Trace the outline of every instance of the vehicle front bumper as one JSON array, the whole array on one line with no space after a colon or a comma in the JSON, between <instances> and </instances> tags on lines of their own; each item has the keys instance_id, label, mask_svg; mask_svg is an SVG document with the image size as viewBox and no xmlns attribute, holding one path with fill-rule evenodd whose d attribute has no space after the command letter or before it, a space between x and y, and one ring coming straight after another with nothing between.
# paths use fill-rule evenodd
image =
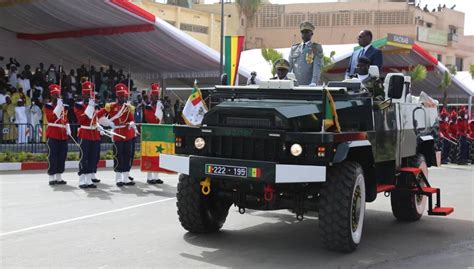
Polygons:
<instances>
[{"instance_id":1,"label":"vehicle front bumper","mask_svg":"<svg viewBox=\"0 0 474 269\"><path fill-rule=\"evenodd\" d=\"M231 178L235 179L259 181L270 183L301 183L322 182L326 182L326 166L301 165L296 165L278 164L273 162L255 161L236 159L214 158L216 157L194 156L195 155L188 156L161 154L159 163L160 167L169 170L199 178L209 177ZM244 167L251 169L259 169L259 177L255 177L250 175L246 177L242 177L223 175L211 175L206 172L206 165L222 165Z\"/></svg>"}]
</instances>

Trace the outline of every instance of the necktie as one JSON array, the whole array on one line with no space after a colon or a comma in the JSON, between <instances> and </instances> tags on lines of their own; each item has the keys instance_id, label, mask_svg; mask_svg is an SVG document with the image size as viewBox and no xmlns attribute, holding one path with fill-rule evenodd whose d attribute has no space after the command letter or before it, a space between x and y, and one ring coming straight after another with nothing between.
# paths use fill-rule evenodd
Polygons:
<instances>
[{"instance_id":1,"label":"necktie","mask_svg":"<svg viewBox=\"0 0 474 269\"><path fill-rule=\"evenodd\" d=\"M364 53L364 49L362 49L359 54L358 59L363 56L365 52Z\"/></svg>"}]
</instances>

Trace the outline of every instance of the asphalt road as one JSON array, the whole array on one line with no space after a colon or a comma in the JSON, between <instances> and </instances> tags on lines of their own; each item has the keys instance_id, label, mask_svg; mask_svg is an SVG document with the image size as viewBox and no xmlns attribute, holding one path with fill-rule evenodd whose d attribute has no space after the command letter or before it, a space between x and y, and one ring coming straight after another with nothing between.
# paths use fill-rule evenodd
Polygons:
<instances>
[{"instance_id":1,"label":"asphalt road","mask_svg":"<svg viewBox=\"0 0 474 269\"><path fill-rule=\"evenodd\" d=\"M175 199L177 176L168 174L162 177L166 184L159 186L151 186L144 183L144 174L136 170L131 171L138 185L121 189L115 187L112 170L99 171L98 175L102 182L97 190L82 190L77 187L77 180L74 170L64 174L69 185L51 188L47 183L47 175L36 172L0 173L0 268L36 268L40 267L57 268L150 268L203 268L218 267L241 268L465 268L474 267L474 179L473 166L463 167L454 166L430 169L431 184L442 188L442 205L455 207L455 212L447 217L423 216L420 222L404 223L396 221L391 213L389 199L380 194L376 202L368 204L362 242L356 252L347 255L331 252L321 248L317 218L309 216L299 223L289 211L264 212L248 211L242 216L233 207L221 233L206 236L189 234L180 226L176 212Z\"/></svg>"}]
</instances>

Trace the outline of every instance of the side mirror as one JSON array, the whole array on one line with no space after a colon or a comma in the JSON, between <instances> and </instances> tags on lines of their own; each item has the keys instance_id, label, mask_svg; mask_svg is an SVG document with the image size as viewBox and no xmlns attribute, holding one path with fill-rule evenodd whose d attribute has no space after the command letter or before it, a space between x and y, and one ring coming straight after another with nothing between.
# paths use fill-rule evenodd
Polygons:
<instances>
[{"instance_id":1,"label":"side mirror","mask_svg":"<svg viewBox=\"0 0 474 269\"><path fill-rule=\"evenodd\" d=\"M391 77L390 76L388 91L388 97L391 98L396 99L400 99L402 96L404 87L404 83L405 81L404 76L395 75Z\"/></svg>"}]
</instances>

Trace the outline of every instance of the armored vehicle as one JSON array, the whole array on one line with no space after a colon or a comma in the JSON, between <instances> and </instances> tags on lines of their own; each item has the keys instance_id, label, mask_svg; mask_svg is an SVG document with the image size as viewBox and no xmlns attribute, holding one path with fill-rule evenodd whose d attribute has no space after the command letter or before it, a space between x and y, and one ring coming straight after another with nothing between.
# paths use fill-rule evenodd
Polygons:
<instances>
[{"instance_id":1,"label":"armored vehicle","mask_svg":"<svg viewBox=\"0 0 474 269\"><path fill-rule=\"evenodd\" d=\"M437 106L410 95L410 78L398 73L387 74L383 82L384 100L376 101L360 81L350 82L332 82L322 87L294 87L293 81L281 80L264 81L252 86L216 86L211 93L212 99L220 101L206 113L200 127L174 126L176 155L160 155L160 167L180 173L177 194L178 215L182 226L191 233L211 233L220 230L226 219L231 205L235 205L242 215L246 209L259 210L271 210L288 209L301 221L307 212L317 212L320 236L326 248L344 252L354 251L361 241L365 214L365 203L374 201L380 192L390 197L393 216L402 221L419 221L427 206L428 215L449 215L454 208L441 207L439 188L431 187L428 181L428 167L439 165L439 156L435 148L437 136ZM340 125L331 131L325 128L327 112L333 109L332 122Z\"/></svg>"}]
</instances>

